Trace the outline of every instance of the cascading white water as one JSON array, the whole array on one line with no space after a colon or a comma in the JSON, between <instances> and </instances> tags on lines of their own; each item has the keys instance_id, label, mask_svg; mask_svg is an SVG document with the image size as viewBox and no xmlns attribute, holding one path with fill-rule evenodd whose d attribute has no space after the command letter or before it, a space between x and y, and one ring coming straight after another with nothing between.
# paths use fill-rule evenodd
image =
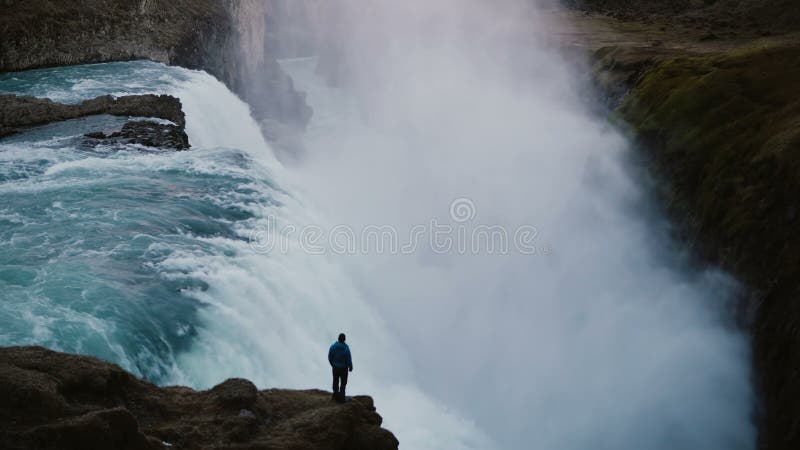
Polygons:
<instances>
[{"instance_id":1,"label":"cascading white water","mask_svg":"<svg viewBox=\"0 0 800 450\"><path fill-rule=\"evenodd\" d=\"M245 150L256 162L252 168L259 178L278 185L278 189L268 189L272 201L242 205L254 214L254 219L237 223L235 228L243 240L212 239L214 244L224 249L224 255L199 255L193 252L175 252L159 265L165 273L201 280L210 286L207 290L186 292L206 306L199 314L200 322L192 350L177 356L177 372L170 381L208 387L228 377L246 377L263 387L274 386L293 388L328 387L330 374L325 356L331 340L344 328L353 337L356 371L350 383L350 393L364 392L374 395L388 426L411 448L486 448L491 445L486 437L472 425L418 389L405 350L392 336L386 322L360 294L347 274L335 259L309 252L290 237L282 239L273 235L293 226L312 225L324 227L328 223L302 196L303 190L275 159L244 104L217 81L206 75L197 75L172 93L180 97L187 115L187 128L192 144L201 147L225 147ZM286 250L259 248L257 239L290 245Z\"/></svg>"},{"instance_id":2,"label":"cascading white water","mask_svg":"<svg viewBox=\"0 0 800 450\"><path fill-rule=\"evenodd\" d=\"M101 117L52 125L0 142L0 249L0 318L4 331L0 336L2 345L35 344L103 357L156 382L207 388L229 377L247 377L263 388L329 388L330 371L327 365L327 347L343 327L364 342L353 342L357 375L350 384L350 394L373 393L387 423L410 448L435 448L484 447L482 437L460 418L448 412L414 385L410 362L384 322L334 260L295 249L270 252L250 240L293 224L326 224L289 173L277 161L245 104L210 75L143 61L42 70L0 80L2 90L26 94L33 90L72 102L102 94L168 93L181 97L193 150L186 152L154 152L135 145L90 148L82 144L82 133L121 126L124 119Z\"/></svg>"}]
</instances>

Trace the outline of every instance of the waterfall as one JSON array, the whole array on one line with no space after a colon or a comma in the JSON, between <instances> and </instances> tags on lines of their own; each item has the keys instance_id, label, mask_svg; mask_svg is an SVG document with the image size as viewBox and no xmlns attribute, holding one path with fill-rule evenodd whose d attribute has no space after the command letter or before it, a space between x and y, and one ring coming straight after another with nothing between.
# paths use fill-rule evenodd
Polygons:
<instances>
[{"instance_id":1,"label":"waterfall","mask_svg":"<svg viewBox=\"0 0 800 450\"><path fill-rule=\"evenodd\" d=\"M329 21L333 54L321 54L341 88L331 88L317 73L315 60L291 60L283 63L316 112L306 136L307 158L296 170L300 183L326 214L353 234L358 245L338 258L360 289L408 353L422 390L476 423L500 448L585 449L754 448L748 339L731 324L738 284L715 268L694 269L679 244L670 239L669 225L642 185L625 165L630 151L623 135L596 115L576 72L557 51L544 30L552 29L554 19L525 1L442 1L340 1ZM386 230L385 241L399 240L399 249L412 242L413 252L392 252L359 238L372 229ZM521 230L533 240L524 248L513 246ZM338 227L323 231L334 242L343 236Z\"/></svg>"},{"instance_id":2,"label":"waterfall","mask_svg":"<svg viewBox=\"0 0 800 450\"><path fill-rule=\"evenodd\" d=\"M329 388L328 347L340 332L347 333L355 364L347 392L369 394L405 449L752 449L754 445L748 339L731 324L730 310L738 288L735 280L714 268L694 269L669 234L669 225L624 162L630 150L624 136L591 111L573 68L533 33L545 20L525 1L379 0L331 3L331 29L319 32L334 51L339 87L330 87L314 57L281 62L316 110L304 138L307 156L291 168L280 164L248 105L209 74L144 61L44 69L0 78L0 90L73 102L103 94L171 93L183 101L191 152L154 151L135 146L86 148L82 133L121 126L125 119L101 116L46 126L0 141L0 344L35 344L102 357L157 383L209 388L228 377L250 378L261 388ZM241 31L244 65L257 79L264 54L265 2L231 2ZM266 106L275 100L268 91L251 90Z\"/></svg>"},{"instance_id":3,"label":"waterfall","mask_svg":"<svg viewBox=\"0 0 800 450\"><path fill-rule=\"evenodd\" d=\"M183 104L192 151L151 153L134 146L91 150L81 145L81 134L120 125L124 119L101 116L44 127L0 143L0 193L4 200L0 213L0 280L5 288L0 293L1 345L33 344L102 357L154 382L208 388L230 377L246 377L262 388L330 388L327 348L343 328L351 335L356 367L348 392L373 394L387 425L412 448L488 448L487 439L462 417L417 388L409 358L386 324L335 259L305 252L300 247L271 251L258 245L261 238L274 239L272 233L293 226L328 223L294 178L276 159L245 103L209 74L147 62L134 62L48 69L21 74L0 83L5 91L78 101L105 93L121 94L164 93L178 96Z\"/></svg>"}]
</instances>

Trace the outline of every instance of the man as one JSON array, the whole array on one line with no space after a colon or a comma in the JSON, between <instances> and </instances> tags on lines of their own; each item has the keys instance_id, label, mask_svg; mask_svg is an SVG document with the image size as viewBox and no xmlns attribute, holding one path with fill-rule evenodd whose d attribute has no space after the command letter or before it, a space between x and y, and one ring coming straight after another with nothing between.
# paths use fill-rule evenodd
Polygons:
<instances>
[{"instance_id":1,"label":"man","mask_svg":"<svg viewBox=\"0 0 800 450\"><path fill-rule=\"evenodd\" d=\"M353 370L351 355L349 347L345 342L346 336L342 332L338 337L338 341L331 345L328 356L329 362L332 368L333 380L333 399L341 403L345 401L345 392L348 376L348 372Z\"/></svg>"}]
</instances>

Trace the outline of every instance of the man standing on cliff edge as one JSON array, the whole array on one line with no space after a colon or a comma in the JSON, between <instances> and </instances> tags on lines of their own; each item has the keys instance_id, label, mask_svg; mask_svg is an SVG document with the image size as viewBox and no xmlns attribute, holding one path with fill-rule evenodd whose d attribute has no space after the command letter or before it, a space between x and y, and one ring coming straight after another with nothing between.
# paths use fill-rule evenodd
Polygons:
<instances>
[{"instance_id":1,"label":"man standing on cliff edge","mask_svg":"<svg viewBox=\"0 0 800 450\"><path fill-rule=\"evenodd\" d=\"M346 401L345 392L348 376L348 372L353 370L351 354L348 346L345 342L345 334L341 333L338 337L338 341L331 345L328 356L329 362L332 368L333 380L333 399L341 403Z\"/></svg>"}]
</instances>

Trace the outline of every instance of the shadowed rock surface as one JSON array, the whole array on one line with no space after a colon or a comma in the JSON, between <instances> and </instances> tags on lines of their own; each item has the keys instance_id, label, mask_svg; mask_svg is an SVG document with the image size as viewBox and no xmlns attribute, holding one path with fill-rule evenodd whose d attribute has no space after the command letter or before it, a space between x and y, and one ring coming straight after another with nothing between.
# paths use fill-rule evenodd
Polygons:
<instances>
[{"instance_id":1,"label":"shadowed rock surface","mask_svg":"<svg viewBox=\"0 0 800 450\"><path fill-rule=\"evenodd\" d=\"M330 449L371 450L398 449L398 442L392 433L380 427L382 420L375 410L372 398L359 395L343 405L331 402L331 393L317 390L297 391L272 389L259 391L251 382L243 379L230 379L206 391L197 391L184 387L159 387L139 379L112 364L90 357L59 353L39 347L0 347L0 448L12 450L19 449L162 449L168 446L175 449Z\"/></svg>"},{"instance_id":2,"label":"shadowed rock surface","mask_svg":"<svg viewBox=\"0 0 800 450\"><path fill-rule=\"evenodd\" d=\"M64 104L45 99L28 96L4 95L0 94L0 137L7 136L34 126L92 115L105 114L120 116L143 117L152 117L172 121L182 130L185 125L185 117L180 100L168 95L134 95L115 98L109 95L99 97L76 104Z\"/></svg>"}]
</instances>

